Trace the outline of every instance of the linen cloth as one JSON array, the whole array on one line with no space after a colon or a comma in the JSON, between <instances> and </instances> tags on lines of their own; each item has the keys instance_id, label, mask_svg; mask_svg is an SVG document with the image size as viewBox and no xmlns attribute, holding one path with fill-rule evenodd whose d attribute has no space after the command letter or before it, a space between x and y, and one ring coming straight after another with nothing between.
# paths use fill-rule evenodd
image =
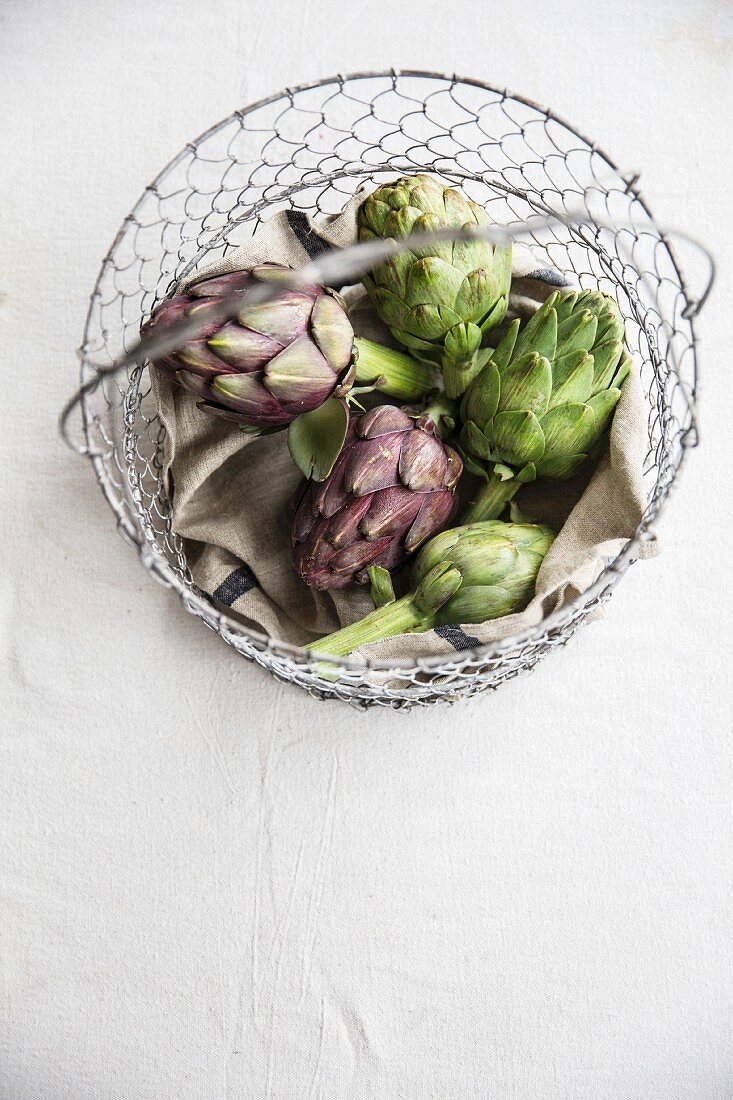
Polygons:
<instances>
[{"instance_id":1,"label":"linen cloth","mask_svg":"<svg viewBox=\"0 0 733 1100\"><path fill-rule=\"evenodd\" d=\"M289 454L284 431L257 439L199 409L193 396L153 368L153 387L160 419L165 428L164 467L173 506L173 529L186 540L188 561L195 583L216 602L225 604L252 625L278 639L302 645L366 614L372 607L367 585L336 592L319 592L306 586L295 574L291 562L292 503L302 479ZM539 571L535 597L524 612L470 627L442 627L424 634L406 635L362 647L372 657L400 659L451 652L494 641L529 628L593 582L605 560L615 556L635 531L647 501L641 472L647 445L645 405L637 374L633 372L625 384L611 429L609 447L593 472L586 470L570 481L532 486L520 492L519 505L560 532ZM324 250L356 243L356 213L364 195L359 191L339 215L317 224L301 212L281 212L262 225L254 237L219 261L196 272L177 288L182 291L203 272L216 274L270 261L297 267ZM514 245L510 312L527 315L556 287L572 285L564 274L541 264L526 245ZM394 344L386 327L379 322L362 287L345 291L355 334ZM642 551L646 557L656 549L649 543Z\"/></svg>"}]
</instances>

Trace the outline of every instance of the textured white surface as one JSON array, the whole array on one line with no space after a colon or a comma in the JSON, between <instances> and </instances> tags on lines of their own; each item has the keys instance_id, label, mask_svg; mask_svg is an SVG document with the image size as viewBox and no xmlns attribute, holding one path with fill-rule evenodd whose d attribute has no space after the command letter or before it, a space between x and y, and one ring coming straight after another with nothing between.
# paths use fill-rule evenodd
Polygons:
<instances>
[{"instance_id":1,"label":"textured white surface","mask_svg":"<svg viewBox=\"0 0 733 1100\"><path fill-rule=\"evenodd\" d=\"M461 1097L567 1100L720 1100L733 1095L733 985L730 518L729 455L731 249L729 120L733 103L733 19L727 3L537 3L437 3L155 0L5 0L0 7L0 80L3 108L0 342L3 366L1 623L2 733L0 904L3 992L0 1002L0 1097L4 1100ZM183 143L231 110L287 85L338 71L392 66L453 70L483 78L548 104L635 170L658 218L696 233L717 248L721 282L700 323L704 446L693 455L667 515L663 556L630 571L601 621L522 682L460 708L397 716L319 704L241 661L151 582L118 537L88 468L65 452L56 436L55 413L72 386L85 306L101 257L142 187Z\"/></svg>"}]
</instances>

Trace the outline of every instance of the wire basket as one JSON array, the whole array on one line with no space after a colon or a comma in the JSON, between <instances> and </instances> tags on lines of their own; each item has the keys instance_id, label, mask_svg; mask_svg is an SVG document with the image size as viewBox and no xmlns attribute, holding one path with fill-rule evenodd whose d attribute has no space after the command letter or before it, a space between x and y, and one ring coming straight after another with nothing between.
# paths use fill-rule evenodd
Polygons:
<instances>
[{"instance_id":1,"label":"wire basket","mask_svg":"<svg viewBox=\"0 0 733 1100\"><path fill-rule=\"evenodd\" d=\"M622 175L600 148L548 111L526 100L477 81L416 71L342 76L295 88L234 113L185 147L150 184L124 222L102 266L91 300L81 352L83 446L123 536L135 546L145 570L180 596L185 607L245 657L317 697L396 708L453 700L493 688L533 668L544 655L563 644L611 593L650 534L686 453L697 441L695 414L696 364L693 318L707 295L691 300L667 238L656 226L632 179ZM244 243L278 210L298 210L325 217L340 212L361 184L424 169L460 186L509 232L541 213L546 220L528 241L548 266L574 273L580 284L613 294L625 318L628 344L639 366L648 403L647 508L633 538L584 593L527 632L487 646L457 649L455 655L386 662L343 659L328 679L307 651L247 629L194 586L183 543L171 528L171 509L162 478L163 429L152 402L146 363L116 374L111 369L136 344L142 322L184 276ZM571 225L562 217L579 206L585 214Z\"/></svg>"}]
</instances>

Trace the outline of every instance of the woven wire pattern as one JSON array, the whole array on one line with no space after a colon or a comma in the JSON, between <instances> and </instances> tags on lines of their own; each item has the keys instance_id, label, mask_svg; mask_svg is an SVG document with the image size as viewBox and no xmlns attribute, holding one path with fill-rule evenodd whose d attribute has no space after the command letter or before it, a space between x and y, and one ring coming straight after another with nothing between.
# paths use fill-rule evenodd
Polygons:
<instances>
[{"instance_id":1,"label":"woven wire pattern","mask_svg":"<svg viewBox=\"0 0 733 1100\"><path fill-rule=\"evenodd\" d=\"M134 367L122 378L105 377L83 404L84 430L95 471L123 534L134 544L151 575L180 594L186 607L244 656L321 698L338 698L357 705L410 706L476 694L530 670L546 653L563 644L609 596L650 531L688 447L694 444L695 349L688 297L673 255L633 185L597 147L549 112L514 95L477 82L432 74L394 73L339 77L287 92L235 113L186 146L150 184L122 226L104 262L91 300L82 349L82 383L94 375L90 363L110 364L135 344L141 324L183 276L247 241L276 211L294 209L322 218L340 212L363 182L379 183L400 173L427 170L461 186L502 227L522 227L530 215L586 211L588 223L573 227L551 219L528 240L538 257L561 271L574 272L581 286L598 288L615 296L626 320L628 344L639 367L649 408L647 453L644 474L649 503L635 537L581 597L526 634L452 656L396 663L344 660L327 680L305 651L250 631L215 607L193 584L182 542L173 531L162 466L163 429L152 402L147 367Z\"/></svg>"}]
</instances>

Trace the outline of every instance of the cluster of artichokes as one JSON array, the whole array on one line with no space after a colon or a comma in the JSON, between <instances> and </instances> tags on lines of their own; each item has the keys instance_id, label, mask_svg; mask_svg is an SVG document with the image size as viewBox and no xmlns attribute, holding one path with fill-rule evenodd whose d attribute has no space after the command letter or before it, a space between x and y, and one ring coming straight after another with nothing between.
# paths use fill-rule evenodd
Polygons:
<instances>
[{"instance_id":1,"label":"cluster of artichokes","mask_svg":"<svg viewBox=\"0 0 733 1100\"><path fill-rule=\"evenodd\" d=\"M333 290L317 285L286 287L262 302L252 288L288 277L289 270L273 263L197 280L158 307L147 327L162 332L183 319L198 321L196 335L153 364L195 395L201 411L235 422L253 435L287 429L290 452L307 479L293 523L294 567L303 582L318 589L339 589L371 580L376 609L366 618L312 644L312 651L337 655L382 638L449 624L478 623L521 610L534 595L536 575L555 534L547 527L527 522L502 522L498 517L520 487L533 480L570 478L600 448L632 363L624 345L624 324L614 299L597 291L553 292L527 322L507 321L513 253L510 242L490 243L488 215L459 191L421 173L379 186L361 205L358 216L360 241L396 241L403 245L362 278L373 307L404 352L355 336L344 301ZM459 507L456 491L464 470L479 480L459 527L449 527ZM409 592L395 599L390 573L417 552ZM382 403L364 411L354 397L368 388L404 404ZM236 315L224 321L217 306L235 296ZM452 239L449 230L472 230L469 239ZM439 374L443 393L434 389Z\"/></svg>"}]
</instances>

